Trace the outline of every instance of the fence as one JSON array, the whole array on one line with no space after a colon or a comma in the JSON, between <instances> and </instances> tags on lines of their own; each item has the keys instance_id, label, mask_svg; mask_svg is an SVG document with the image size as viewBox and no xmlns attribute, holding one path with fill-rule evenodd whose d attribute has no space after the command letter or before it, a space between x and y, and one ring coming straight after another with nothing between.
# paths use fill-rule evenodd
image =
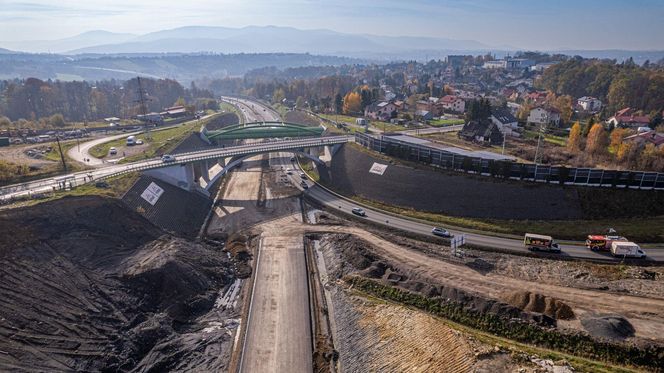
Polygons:
<instances>
[{"instance_id":1,"label":"fence","mask_svg":"<svg viewBox=\"0 0 664 373\"><path fill-rule=\"evenodd\" d=\"M562 166L553 166L521 163L509 161L499 161L465 156L425 146L408 143L385 136L372 136L361 133L355 133L355 142L365 147L375 151L399 158L429 164L436 167L486 176L517 180L565 185L575 185L597 187L627 188L649 190L664 190L664 173L637 171L626 171L585 168L570 168Z\"/></svg>"}]
</instances>

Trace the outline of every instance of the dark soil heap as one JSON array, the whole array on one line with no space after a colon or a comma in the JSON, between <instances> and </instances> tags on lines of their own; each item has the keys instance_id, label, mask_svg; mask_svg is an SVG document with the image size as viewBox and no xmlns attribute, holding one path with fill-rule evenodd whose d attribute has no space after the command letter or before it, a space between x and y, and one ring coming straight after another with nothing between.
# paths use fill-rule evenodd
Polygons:
<instances>
[{"instance_id":1,"label":"dark soil heap","mask_svg":"<svg viewBox=\"0 0 664 373\"><path fill-rule=\"evenodd\" d=\"M0 212L0 319L0 371L116 371L177 369L200 364L215 371L226 367L194 355L212 342L221 343L218 337L210 335L206 343L192 335L202 327L196 325L196 319L212 309L219 289L231 280L225 255L212 248L167 235L118 200L95 197L62 198L28 208Z\"/></svg>"}]
</instances>

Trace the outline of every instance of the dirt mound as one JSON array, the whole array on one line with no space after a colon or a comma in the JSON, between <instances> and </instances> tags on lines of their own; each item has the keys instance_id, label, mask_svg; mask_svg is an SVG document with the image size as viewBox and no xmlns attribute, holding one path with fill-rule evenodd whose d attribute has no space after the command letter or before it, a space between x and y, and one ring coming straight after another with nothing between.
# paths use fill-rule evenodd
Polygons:
<instances>
[{"instance_id":1,"label":"dirt mound","mask_svg":"<svg viewBox=\"0 0 664 373\"><path fill-rule=\"evenodd\" d=\"M224 370L225 366L222 357L229 353L232 340L227 330L203 334L197 320L213 315L218 318L223 316L213 306L220 289L232 280L228 259L215 248L166 235L159 229L117 200L95 197L62 199L19 210L9 210L0 212L0 226L11 228L0 232L0 275L3 279L0 289L0 317L3 321L0 330L0 371L31 369L43 371L96 371L169 370L206 360L206 348L213 342L216 350L210 370Z\"/></svg>"},{"instance_id":2,"label":"dirt mound","mask_svg":"<svg viewBox=\"0 0 664 373\"><path fill-rule=\"evenodd\" d=\"M566 320L573 319L575 316L571 307L565 303L557 299L539 294L526 291L516 291L508 294L504 296L504 300L508 303L516 307L525 311L541 313L550 317L560 320Z\"/></svg>"},{"instance_id":3,"label":"dirt mound","mask_svg":"<svg viewBox=\"0 0 664 373\"><path fill-rule=\"evenodd\" d=\"M620 315L589 315L582 318L581 323L586 330L594 337L612 340L622 340L634 336L635 329L629 321Z\"/></svg>"}]
</instances>

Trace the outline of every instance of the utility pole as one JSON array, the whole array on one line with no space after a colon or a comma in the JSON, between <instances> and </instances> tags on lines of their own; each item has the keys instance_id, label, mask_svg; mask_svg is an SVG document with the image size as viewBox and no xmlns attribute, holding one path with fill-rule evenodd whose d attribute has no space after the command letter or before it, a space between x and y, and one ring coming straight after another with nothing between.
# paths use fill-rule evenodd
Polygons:
<instances>
[{"instance_id":1,"label":"utility pole","mask_svg":"<svg viewBox=\"0 0 664 373\"><path fill-rule=\"evenodd\" d=\"M538 137L537 147L536 150L534 162L536 164L540 163L541 161L542 154L540 152L540 148L542 136L546 131L546 123L544 123L540 125L540 127Z\"/></svg>"},{"instance_id":2,"label":"utility pole","mask_svg":"<svg viewBox=\"0 0 664 373\"><path fill-rule=\"evenodd\" d=\"M67 173L67 167L63 152L62 148L60 143L59 136L56 136L56 140L58 147L64 171Z\"/></svg>"},{"instance_id":3,"label":"utility pole","mask_svg":"<svg viewBox=\"0 0 664 373\"><path fill-rule=\"evenodd\" d=\"M147 139L151 138L150 133L149 126L150 122L147 118L147 112L146 101L144 95L145 93L142 87L141 78L137 76L138 90L138 101L140 106L139 108L142 115L145 126L146 137Z\"/></svg>"},{"instance_id":4,"label":"utility pole","mask_svg":"<svg viewBox=\"0 0 664 373\"><path fill-rule=\"evenodd\" d=\"M505 153L506 136L506 131L507 130L503 131L503 138L502 151L502 155L506 154Z\"/></svg>"}]
</instances>

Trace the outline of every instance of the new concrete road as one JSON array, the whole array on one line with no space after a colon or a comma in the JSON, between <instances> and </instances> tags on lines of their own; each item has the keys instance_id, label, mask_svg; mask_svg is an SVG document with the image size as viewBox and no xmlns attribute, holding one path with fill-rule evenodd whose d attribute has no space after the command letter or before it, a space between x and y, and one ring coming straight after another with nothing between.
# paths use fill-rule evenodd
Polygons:
<instances>
[{"instance_id":1,"label":"new concrete road","mask_svg":"<svg viewBox=\"0 0 664 373\"><path fill-rule=\"evenodd\" d=\"M94 157L89 153L92 148L98 145L137 134L142 133L142 131L135 131L128 133L124 133L117 135L100 138L82 143L78 146L73 147L67 152L67 156L73 160L93 167L100 167L112 165L111 163L106 163L101 159Z\"/></svg>"},{"instance_id":2,"label":"new concrete road","mask_svg":"<svg viewBox=\"0 0 664 373\"><path fill-rule=\"evenodd\" d=\"M423 135L459 131L463 128L463 125L454 125L450 126L439 127L429 128L415 129L409 130L399 131L399 133L410 135Z\"/></svg>"},{"instance_id":3,"label":"new concrete road","mask_svg":"<svg viewBox=\"0 0 664 373\"><path fill-rule=\"evenodd\" d=\"M255 211L255 202L258 186L267 181L260 179L261 172L258 166L252 169L232 174L229 186L241 186L240 180L252 183L239 190L227 190L221 205L222 209L224 199L239 200L252 199L251 204L245 205L245 209L263 217L265 222L256 226L261 232L260 243L256 257L254 268L254 283L251 294L249 312L246 319L246 329L240 358L239 371L243 373L252 372L310 372L313 368L311 327L309 321L309 304L307 272L302 233L291 234L284 228L293 224L301 224L302 216L298 199L293 197L279 197L273 199L268 191L265 203L268 209ZM260 121L278 121L280 117L276 113L255 103L233 99L232 103L240 108L247 122ZM291 155L285 156L280 153L270 153L270 165L279 169L285 157L287 163ZM242 213L231 213L237 219ZM266 177L272 177L272 173L265 173ZM278 216L271 216L272 212L276 212ZM225 211L231 211L231 205Z\"/></svg>"}]
</instances>

